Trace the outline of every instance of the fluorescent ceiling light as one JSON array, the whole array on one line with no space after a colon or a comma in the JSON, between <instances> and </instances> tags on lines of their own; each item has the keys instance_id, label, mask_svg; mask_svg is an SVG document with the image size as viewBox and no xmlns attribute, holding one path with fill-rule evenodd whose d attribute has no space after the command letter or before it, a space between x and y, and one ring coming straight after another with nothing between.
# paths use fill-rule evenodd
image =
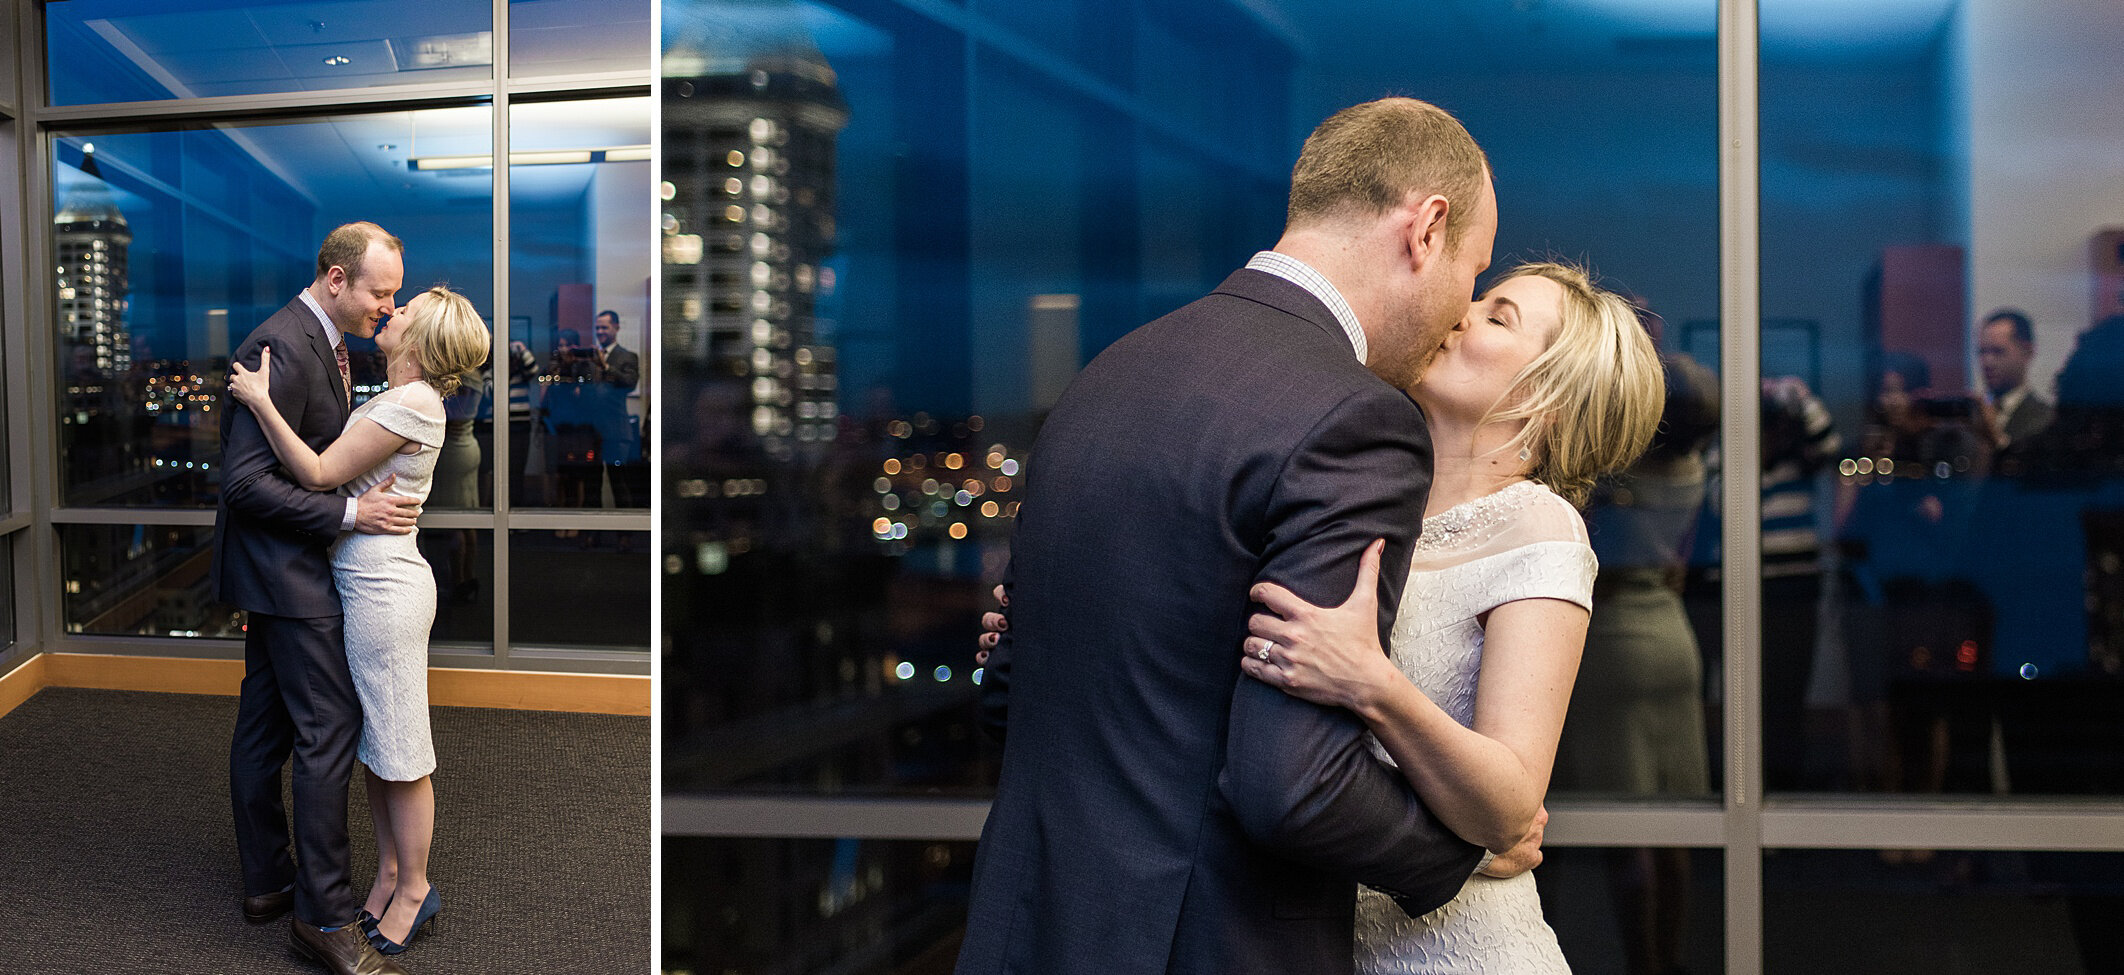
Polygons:
<instances>
[{"instance_id":1,"label":"fluorescent ceiling light","mask_svg":"<svg viewBox=\"0 0 2124 975\"><path fill-rule=\"evenodd\" d=\"M512 166L551 164L571 164L588 163L592 161L592 152L588 150L561 150L559 151L522 151L509 153L509 161Z\"/></svg>"},{"instance_id":2,"label":"fluorescent ceiling light","mask_svg":"<svg viewBox=\"0 0 2124 975\"><path fill-rule=\"evenodd\" d=\"M643 145L580 149L520 151L510 153L509 160L511 166L566 164L579 164L603 162L642 161L650 159L651 146ZM431 171L490 168L494 165L491 154L414 157L408 159L408 169L414 171Z\"/></svg>"}]
</instances>

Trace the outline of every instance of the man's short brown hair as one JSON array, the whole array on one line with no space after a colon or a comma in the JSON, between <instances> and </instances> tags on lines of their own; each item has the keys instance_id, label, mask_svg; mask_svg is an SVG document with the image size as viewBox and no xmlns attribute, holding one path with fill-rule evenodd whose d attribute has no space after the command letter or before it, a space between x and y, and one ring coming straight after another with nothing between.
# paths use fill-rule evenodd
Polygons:
<instances>
[{"instance_id":1,"label":"man's short brown hair","mask_svg":"<svg viewBox=\"0 0 2124 975\"><path fill-rule=\"evenodd\" d=\"M321 246L316 259L316 273L319 278L325 277L331 267L338 266L344 270L350 283L360 278L362 264L371 241L381 241L393 250L403 253L403 242L373 222L357 221L339 226L328 234Z\"/></svg>"},{"instance_id":2,"label":"man's short brown hair","mask_svg":"<svg viewBox=\"0 0 2124 975\"><path fill-rule=\"evenodd\" d=\"M1458 120L1437 106L1412 98L1390 97L1345 108L1321 123L1307 139L1293 170L1287 217L1287 229L1334 219L1382 214L1401 203L1410 191L1444 195L1450 206L1445 231L1446 246L1456 249L1474 211L1489 169L1485 154Z\"/></svg>"}]
</instances>

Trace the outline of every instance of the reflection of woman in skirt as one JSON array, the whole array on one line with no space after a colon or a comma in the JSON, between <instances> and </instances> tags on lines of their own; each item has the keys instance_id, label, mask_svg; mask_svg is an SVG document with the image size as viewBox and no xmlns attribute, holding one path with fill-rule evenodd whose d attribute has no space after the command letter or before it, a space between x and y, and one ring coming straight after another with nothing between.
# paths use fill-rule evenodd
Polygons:
<instances>
[{"instance_id":1,"label":"reflection of woman in skirt","mask_svg":"<svg viewBox=\"0 0 2124 975\"><path fill-rule=\"evenodd\" d=\"M1711 791L1700 650L1681 598L1679 582L1705 497L1706 473L1701 453L1718 426L1716 377L1691 360L1678 356L1667 359L1667 406L1650 450L1628 473L1598 487L1587 515L1591 542L1601 562L1581 665L1559 745L1551 788L1635 795L1705 795ZM1678 971L1690 873L1687 849L1654 848L1608 850L1608 871L1630 974Z\"/></svg>"},{"instance_id":2,"label":"reflection of woman in skirt","mask_svg":"<svg viewBox=\"0 0 2124 975\"><path fill-rule=\"evenodd\" d=\"M491 375L481 375L476 382L469 379L456 393L444 401L446 416L444 439L434 475L434 485L427 507L438 509L475 509L481 506L480 480L483 452L475 433L475 425L492 389ZM442 578L455 603L471 603L476 599L478 584L474 571L478 548L478 532L472 528L446 531Z\"/></svg>"}]
</instances>

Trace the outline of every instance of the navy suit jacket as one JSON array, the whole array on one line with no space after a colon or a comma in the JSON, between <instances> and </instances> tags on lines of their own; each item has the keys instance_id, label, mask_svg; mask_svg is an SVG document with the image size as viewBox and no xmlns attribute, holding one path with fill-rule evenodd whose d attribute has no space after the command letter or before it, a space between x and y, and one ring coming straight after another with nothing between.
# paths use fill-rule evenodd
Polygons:
<instances>
[{"instance_id":1,"label":"navy suit jacket","mask_svg":"<svg viewBox=\"0 0 2124 975\"><path fill-rule=\"evenodd\" d=\"M1388 539L1380 595L1381 645L1395 615L1428 490L1431 448L1419 408L1356 361L1351 344L1322 302L1294 284L1259 271L1237 271L1215 293L1123 337L1090 364L1056 404L1030 456L1010 565L1010 628L990 658L983 682L984 720L1007 733L998 791L980 843L959 973L1346 973L1352 970L1355 883L1383 888L1415 915L1450 900L1473 871L1481 852L1437 824L1398 772L1376 761L1362 743L1363 724L1347 712L1311 705L1244 677L1238 666L1254 581L1277 581L1315 604L1340 604L1354 585L1360 551L1375 538Z\"/></svg>"},{"instance_id":2,"label":"navy suit jacket","mask_svg":"<svg viewBox=\"0 0 2124 975\"><path fill-rule=\"evenodd\" d=\"M343 612L332 578L327 548L340 532L347 504L343 495L303 490L282 468L254 414L226 394L221 398L222 488L216 518L212 573L217 599L247 611L287 617L339 616ZM256 370L261 346L273 348L270 388L275 407L306 444L321 453L341 433L350 412L331 344L318 317L298 296L253 331L231 359Z\"/></svg>"}]
</instances>

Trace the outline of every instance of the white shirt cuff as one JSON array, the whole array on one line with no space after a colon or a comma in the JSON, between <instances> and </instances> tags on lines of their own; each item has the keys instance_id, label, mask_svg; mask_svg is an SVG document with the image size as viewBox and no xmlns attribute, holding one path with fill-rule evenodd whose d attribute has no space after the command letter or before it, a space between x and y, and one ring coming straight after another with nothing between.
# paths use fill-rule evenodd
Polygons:
<instances>
[{"instance_id":1,"label":"white shirt cuff","mask_svg":"<svg viewBox=\"0 0 2124 975\"><path fill-rule=\"evenodd\" d=\"M1474 871L1479 873L1490 865L1497 855L1493 852L1485 850Z\"/></svg>"},{"instance_id":2,"label":"white shirt cuff","mask_svg":"<svg viewBox=\"0 0 2124 975\"><path fill-rule=\"evenodd\" d=\"M356 523L358 508L358 497L347 497L341 528L341 532L345 532L354 530Z\"/></svg>"}]
</instances>

